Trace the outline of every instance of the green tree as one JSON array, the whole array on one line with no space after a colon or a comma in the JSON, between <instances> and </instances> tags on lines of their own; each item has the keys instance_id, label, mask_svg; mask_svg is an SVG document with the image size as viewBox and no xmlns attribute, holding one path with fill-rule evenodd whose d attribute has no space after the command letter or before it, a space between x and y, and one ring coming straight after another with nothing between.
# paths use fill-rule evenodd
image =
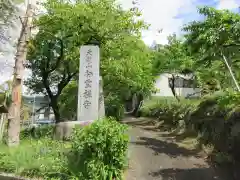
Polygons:
<instances>
[{"instance_id":1,"label":"green tree","mask_svg":"<svg viewBox=\"0 0 240 180\"><path fill-rule=\"evenodd\" d=\"M152 71L153 75L157 76L158 75L161 73L163 73L165 70L163 68L166 61L168 60L166 55L165 52L164 45L158 44L156 44L151 47L152 52L151 53L152 57L151 55L152 63Z\"/></svg>"},{"instance_id":2,"label":"green tree","mask_svg":"<svg viewBox=\"0 0 240 180\"><path fill-rule=\"evenodd\" d=\"M13 1L9 0L1 0L0 3L0 21L2 26L2 23L8 23L9 18L11 18L13 14L16 9L16 8Z\"/></svg>"},{"instance_id":3,"label":"green tree","mask_svg":"<svg viewBox=\"0 0 240 180\"><path fill-rule=\"evenodd\" d=\"M101 52L101 75L103 76L105 97L113 93L121 100L125 99L126 94L134 92L143 93L147 93L152 84L151 67L151 62L148 58L148 49L140 39L141 30L147 27L142 21L136 21L135 17L140 15L137 9L126 11L122 10L120 6L117 6L115 1L99 0L88 2L79 1L75 4L54 0L50 0L44 5L49 14L41 17L36 23L39 29L39 31L35 38L31 40L28 56L29 61L28 66L32 71L32 77L25 83L29 88L38 93L43 92L49 96L51 106L53 109L55 116L57 122L61 121L60 106L59 99L66 86L71 82L76 83L72 87L76 89L76 84L78 71L79 57L79 47L87 43L92 40L96 40L100 42ZM66 89L67 96L72 96ZM76 103L68 103L73 104L76 108Z\"/></svg>"},{"instance_id":4,"label":"green tree","mask_svg":"<svg viewBox=\"0 0 240 180\"><path fill-rule=\"evenodd\" d=\"M177 79L179 74L184 74L193 73L193 58L189 53L182 40L177 38L176 34L175 34L168 36L168 44L163 46L159 46L155 49L153 59L153 72L156 76L162 73L167 73L171 74L172 77L170 79L169 85L171 89L173 94L176 98L178 101L179 99L175 90L175 86L177 82L176 79Z\"/></svg>"},{"instance_id":5,"label":"green tree","mask_svg":"<svg viewBox=\"0 0 240 180\"><path fill-rule=\"evenodd\" d=\"M9 37L6 37L5 35L6 27L8 27L12 25L15 19L14 20L14 16L18 11L19 10L17 6L20 3L24 1L22 0L1 0L0 3L0 43L4 43L9 41Z\"/></svg>"},{"instance_id":6,"label":"green tree","mask_svg":"<svg viewBox=\"0 0 240 180\"><path fill-rule=\"evenodd\" d=\"M187 32L185 37L186 39L185 43L188 45L189 49L193 54L197 56L195 63L198 71L211 68L218 71L215 76L217 80L219 85L225 85L222 88L230 87L233 83L238 87L238 82L234 79L239 79L240 75L237 70L239 67L239 49L240 41L239 37L240 31L240 15L227 10L217 10L213 8L207 7L199 8L199 13L206 17L201 21L194 21L186 25L183 30ZM224 72L229 75L222 76L217 76L223 72ZM227 85L226 83L222 84L222 82L231 82ZM235 74L236 78L234 78L233 73ZM232 80L229 81L230 76ZM221 65L225 63L225 66Z\"/></svg>"},{"instance_id":7,"label":"green tree","mask_svg":"<svg viewBox=\"0 0 240 180\"><path fill-rule=\"evenodd\" d=\"M68 84L64 89L59 99L60 113L61 118L62 118L65 120L76 120L77 118L77 112L78 94L78 86L77 81L72 81L68 83Z\"/></svg>"}]
</instances>

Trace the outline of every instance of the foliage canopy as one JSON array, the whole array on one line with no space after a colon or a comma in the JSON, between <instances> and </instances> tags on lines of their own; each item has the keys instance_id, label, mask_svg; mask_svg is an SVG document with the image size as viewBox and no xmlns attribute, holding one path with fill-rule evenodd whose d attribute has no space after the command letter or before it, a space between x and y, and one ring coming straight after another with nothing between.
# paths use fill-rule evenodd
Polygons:
<instances>
[{"instance_id":1,"label":"foliage canopy","mask_svg":"<svg viewBox=\"0 0 240 180\"><path fill-rule=\"evenodd\" d=\"M71 84L77 83L77 78L79 63L79 47L88 43L93 40L99 41L101 50L101 64L100 72L103 79L105 96L113 96L118 98L121 103L133 93L139 93L148 94L151 90L152 82L150 52L140 38L140 31L148 27L142 20L135 20L135 17L139 17L140 13L137 9L125 11L113 1L102 0L90 1L78 1L74 4L55 0L49 0L44 5L48 13L40 17L35 23L39 29L39 33L30 41L28 56L29 61L28 66L32 71L32 76L25 84L36 93L44 92L50 97L50 103L53 109L57 122L60 121L60 110L65 108L60 106L59 99L62 95L65 100L63 92L71 80ZM76 110L76 97L71 100L63 104ZM76 88L76 86L70 84L68 88ZM76 93L71 96L77 96Z\"/></svg>"}]
</instances>

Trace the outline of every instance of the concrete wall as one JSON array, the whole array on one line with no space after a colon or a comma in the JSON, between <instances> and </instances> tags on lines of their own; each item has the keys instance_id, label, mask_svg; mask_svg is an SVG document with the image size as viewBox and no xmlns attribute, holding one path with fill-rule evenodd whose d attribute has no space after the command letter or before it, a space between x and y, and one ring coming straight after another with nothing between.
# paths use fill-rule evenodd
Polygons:
<instances>
[{"instance_id":1,"label":"concrete wall","mask_svg":"<svg viewBox=\"0 0 240 180\"><path fill-rule=\"evenodd\" d=\"M155 87L157 90L157 92L151 95L155 96L172 97L174 96L172 92L170 87L169 86L169 80L168 80L171 76L170 74L166 73L160 75L156 78ZM195 94L195 95L192 96L199 96L200 94L200 88L196 88L176 87L175 90L178 96L185 97L189 95L190 94ZM198 93L196 94L194 93Z\"/></svg>"}]
</instances>

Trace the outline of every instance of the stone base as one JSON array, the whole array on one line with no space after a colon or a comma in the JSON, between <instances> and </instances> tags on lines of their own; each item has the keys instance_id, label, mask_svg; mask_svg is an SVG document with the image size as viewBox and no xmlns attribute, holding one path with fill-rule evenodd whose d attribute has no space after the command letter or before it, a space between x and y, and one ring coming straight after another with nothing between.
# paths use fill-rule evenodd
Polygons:
<instances>
[{"instance_id":1,"label":"stone base","mask_svg":"<svg viewBox=\"0 0 240 180\"><path fill-rule=\"evenodd\" d=\"M81 127L86 126L92 123L94 121L67 121L65 122L61 122L56 124L55 126L54 139L59 140L69 140L74 128L77 126Z\"/></svg>"},{"instance_id":2,"label":"stone base","mask_svg":"<svg viewBox=\"0 0 240 180\"><path fill-rule=\"evenodd\" d=\"M13 174L4 173L0 173L0 180L30 180L30 179L17 176Z\"/></svg>"}]
</instances>

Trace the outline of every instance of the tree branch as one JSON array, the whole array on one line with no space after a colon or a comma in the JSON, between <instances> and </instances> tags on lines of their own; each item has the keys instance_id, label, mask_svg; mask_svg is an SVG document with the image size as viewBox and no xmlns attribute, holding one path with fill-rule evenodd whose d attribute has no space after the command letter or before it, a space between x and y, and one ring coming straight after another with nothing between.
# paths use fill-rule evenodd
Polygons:
<instances>
[{"instance_id":1,"label":"tree branch","mask_svg":"<svg viewBox=\"0 0 240 180\"><path fill-rule=\"evenodd\" d=\"M50 60L48 57L48 62L47 67L48 71L46 73L50 74L51 73L56 70L59 66L61 61L63 60L64 56L64 45L62 39L58 39L60 42L60 53L59 57L58 57L54 67L53 68L49 70ZM49 50L51 51L53 49L50 48Z\"/></svg>"},{"instance_id":2,"label":"tree branch","mask_svg":"<svg viewBox=\"0 0 240 180\"><path fill-rule=\"evenodd\" d=\"M232 44L223 45L223 47L239 47L240 45L239 43L230 43Z\"/></svg>"},{"instance_id":3,"label":"tree branch","mask_svg":"<svg viewBox=\"0 0 240 180\"><path fill-rule=\"evenodd\" d=\"M73 77L77 75L78 71L73 72L75 73L71 73L67 75L67 78L66 75L64 75L61 81L58 85L58 90L56 95L54 96L58 97L61 93L62 91L65 87L71 80Z\"/></svg>"},{"instance_id":4,"label":"tree branch","mask_svg":"<svg viewBox=\"0 0 240 180\"><path fill-rule=\"evenodd\" d=\"M48 75L50 74L44 73L42 71L43 84L45 88L50 99L54 98L54 96L50 88L48 80Z\"/></svg>"}]
</instances>

